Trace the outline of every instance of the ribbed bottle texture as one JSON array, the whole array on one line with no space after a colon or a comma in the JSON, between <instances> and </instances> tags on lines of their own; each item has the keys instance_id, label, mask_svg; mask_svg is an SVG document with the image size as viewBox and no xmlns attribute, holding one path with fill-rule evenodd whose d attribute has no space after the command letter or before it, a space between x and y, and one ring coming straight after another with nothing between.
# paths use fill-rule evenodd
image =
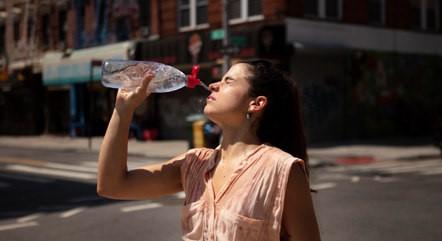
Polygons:
<instances>
[{"instance_id":1,"label":"ribbed bottle texture","mask_svg":"<svg viewBox=\"0 0 442 241\"><path fill-rule=\"evenodd\" d=\"M154 93L161 93L174 91L186 86L187 80L187 76L179 70L171 66L155 62L143 61L119 60L107 60L102 63L102 84L107 87L112 88L134 88L141 85L143 78L149 73L153 74L154 76L148 87L148 91Z\"/></svg>"}]
</instances>

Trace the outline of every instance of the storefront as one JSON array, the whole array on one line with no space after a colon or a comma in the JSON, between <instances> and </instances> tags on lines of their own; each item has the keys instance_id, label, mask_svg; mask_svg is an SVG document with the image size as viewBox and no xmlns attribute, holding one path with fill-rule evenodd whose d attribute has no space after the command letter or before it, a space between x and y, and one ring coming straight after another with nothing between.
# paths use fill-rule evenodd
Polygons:
<instances>
[{"instance_id":1,"label":"storefront","mask_svg":"<svg viewBox=\"0 0 442 241\"><path fill-rule=\"evenodd\" d=\"M131 59L133 56L134 47L132 42L123 42L114 44L85 49L62 52L47 52L41 60L43 84L47 87L47 110L48 132L53 133L68 133L72 136L83 135L102 135L112 112L115 92L115 90L107 89L102 86L100 82L101 76L101 62L106 59Z\"/></svg>"},{"instance_id":2,"label":"storefront","mask_svg":"<svg viewBox=\"0 0 442 241\"><path fill-rule=\"evenodd\" d=\"M15 60L8 63L2 60L0 74L0 134L13 135L32 135L44 133L45 123L43 112L44 106L44 89L41 82L41 75L37 63L31 58L24 60Z\"/></svg>"},{"instance_id":3,"label":"storefront","mask_svg":"<svg viewBox=\"0 0 442 241\"><path fill-rule=\"evenodd\" d=\"M442 67L442 36L408 31L321 22L297 19L287 19L287 41L295 47L295 54L291 61L291 71L301 84L304 98L305 121L310 142L374 139L388 137L408 137L431 136L435 120L442 115L441 110L442 100L437 90L441 89Z\"/></svg>"}]
</instances>

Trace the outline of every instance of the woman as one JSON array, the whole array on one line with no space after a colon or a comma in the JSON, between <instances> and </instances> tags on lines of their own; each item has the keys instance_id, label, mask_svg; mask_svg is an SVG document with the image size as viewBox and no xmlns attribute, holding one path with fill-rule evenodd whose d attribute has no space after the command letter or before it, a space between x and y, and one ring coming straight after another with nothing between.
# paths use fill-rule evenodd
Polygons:
<instances>
[{"instance_id":1,"label":"woman","mask_svg":"<svg viewBox=\"0 0 442 241\"><path fill-rule=\"evenodd\" d=\"M217 240L222 241L245 240L288 240L293 241L320 240L319 233L309 188L306 148L297 88L292 81L275 69L267 61L259 61L241 62L233 65L221 80L210 85L211 92L204 109L205 115L222 129L223 135L220 146L216 149L200 148L191 150L165 163L147 166L131 171L127 170L127 135L132 115L136 107L147 97L146 88L152 76L146 77L142 86L131 92L123 90L118 92L114 111L100 151L97 190L101 196L118 199L148 199L184 190L186 196L182 213L183 240Z\"/></svg>"}]
</instances>

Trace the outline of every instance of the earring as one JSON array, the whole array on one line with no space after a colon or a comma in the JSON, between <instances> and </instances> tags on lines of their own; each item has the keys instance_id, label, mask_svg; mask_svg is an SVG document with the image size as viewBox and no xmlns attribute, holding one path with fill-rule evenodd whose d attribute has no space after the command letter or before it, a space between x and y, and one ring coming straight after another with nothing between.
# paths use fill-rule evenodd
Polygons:
<instances>
[{"instance_id":1,"label":"earring","mask_svg":"<svg viewBox=\"0 0 442 241\"><path fill-rule=\"evenodd\" d=\"M246 119L249 120L251 119L251 113L248 112L246 115Z\"/></svg>"}]
</instances>

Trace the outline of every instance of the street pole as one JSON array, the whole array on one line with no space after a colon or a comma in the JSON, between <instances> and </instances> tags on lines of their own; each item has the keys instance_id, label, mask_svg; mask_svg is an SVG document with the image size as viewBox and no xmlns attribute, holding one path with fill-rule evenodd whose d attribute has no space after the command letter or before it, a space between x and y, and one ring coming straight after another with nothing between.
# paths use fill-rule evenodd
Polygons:
<instances>
[{"instance_id":1,"label":"street pole","mask_svg":"<svg viewBox=\"0 0 442 241\"><path fill-rule=\"evenodd\" d=\"M229 35L228 16L228 10L229 0L223 0L223 18L222 25L224 33L223 40L223 47L225 50L229 47L230 43ZM223 61L222 72L223 74L227 72L228 68L230 67L230 63L231 59L230 58L230 54L226 51L224 51L223 57Z\"/></svg>"}]
</instances>

